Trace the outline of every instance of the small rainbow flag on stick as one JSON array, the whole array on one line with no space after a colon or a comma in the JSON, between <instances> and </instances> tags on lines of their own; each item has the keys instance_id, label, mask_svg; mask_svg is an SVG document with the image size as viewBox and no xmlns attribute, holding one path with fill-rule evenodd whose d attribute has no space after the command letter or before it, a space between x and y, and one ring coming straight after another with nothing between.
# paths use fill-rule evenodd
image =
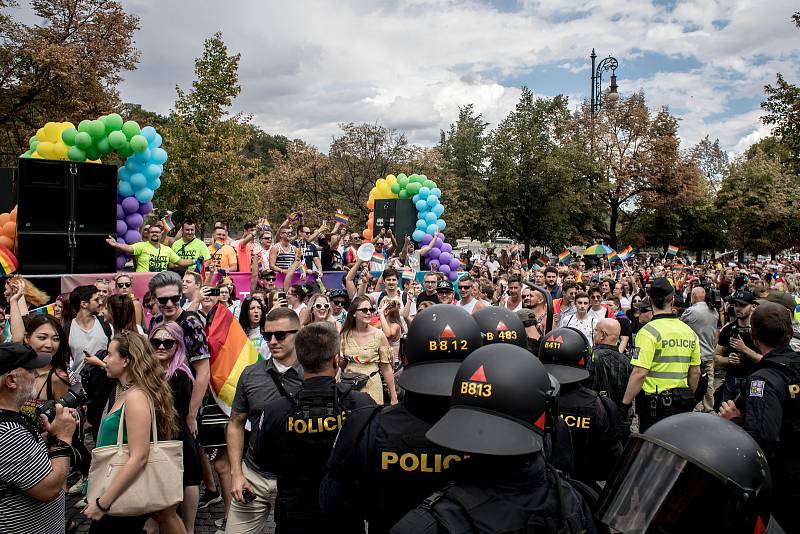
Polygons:
<instances>
[{"instance_id":1,"label":"small rainbow flag on stick","mask_svg":"<svg viewBox=\"0 0 800 534\"><path fill-rule=\"evenodd\" d=\"M622 252L618 254L618 256L623 262L628 260L633 254L634 250L632 246L628 245Z\"/></svg>"},{"instance_id":2,"label":"small rainbow flag on stick","mask_svg":"<svg viewBox=\"0 0 800 534\"><path fill-rule=\"evenodd\" d=\"M16 258L12 251L3 245L0 245L0 276L5 275L9 275L17 271L18 264Z\"/></svg>"},{"instance_id":3,"label":"small rainbow flag on stick","mask_svg":"<svg viewBox=\"0 0 800 534\"><path fill-rule=\"evenodd\" d=\"M414 278L414 271L410 269L404 269L402 273L402 279L405 280L413 280Z\"/></svg>"},{"instance_id":4,"label":"small rainbow flag on stick","mask_svg":"<svg viewBox=\"0 0 800 534\"><path fill-rule=\"evenodd\" d=\"M665 256L666 255L677 255L679 248L678 246L670 245L668 245Z\"/></svg>"},{"instance_id":5,"label":"small rainbow flag on stick","mask_svg":"<svg viewBox=\"0 0 800 534\"><path fill-rule=\"evenodd\" d=\"M558 257L559 263L563 264L567 264L571 262L572 260L572 255L570 250L569 249L565 249L562 253L560 253Z\"/></svg>"},{"instance_id":6,"label":"small rainbow flag on stick","mask_svg":"<svg viewBox=\"0 0 800 534\"><path fill-rule=\"evenodd\" d=\"M34 310L29 310L29 314L38 314L55 316L55 311L54 304L50 304L46 305L33 309Z\"/></svg>"},{"instance_id":7,"label":"small rainbow flag on stick","mask_svg":"<svg viewBox=\"0 0 800 534\"><path fill-rule=\"evenodd\" d=\"M166 232L169 232L174 229L176 225L172 222L172 212L167 212L166 216L160 220L160 224L164 227Z\"/></svg>"},{"instance_id":8,"label":"small rainbow flag on stick","mask_svg":"<svg viewBox=\"0 0 800 534\"><path fill-rule=\"evenodd\" d=\"M341 224L339 225L347 226L349 223L349 216L344 213L340 210L337 210L335 215L334 218L335 222Z\"/></svg>"},{"instance_id":9,"label":"small rainbow flag on stick","mask_svg":"<svg viewBox=\"0 0 800 534\"><path fill-rule=\"evenodd\" d=\"M385 261L385 257L382 253L374 252L370 261L378 263L382 263Z\"/></svg>"}]
</instances>

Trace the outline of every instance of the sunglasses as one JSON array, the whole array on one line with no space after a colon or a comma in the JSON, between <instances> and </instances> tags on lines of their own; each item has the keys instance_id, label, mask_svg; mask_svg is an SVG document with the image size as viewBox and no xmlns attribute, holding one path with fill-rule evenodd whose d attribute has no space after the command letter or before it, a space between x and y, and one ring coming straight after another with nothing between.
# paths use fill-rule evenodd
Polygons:
<instances>
[{"instance_id":1,"label":"sunglasses","mask_svg":"<svg viewBox=\"0 0 800 534\"><path fill-rule=\"evenodd\" d=\"M331 303L341 307L345 305L346 303L346 301L340 300L333 300Z\"/></svg>"},{"instance_id":2,"label":"sunglasses","mask_svg":"<svg viewBox=\"0 0 800 534\"><path fill-rule=\"evenodd\" d=\"M163 348L167 350L170 350L176 346L177 341L173 339L161 339L153 338L149 340L151 345L154 349L158 349Z\"/></svg>"},{"instance_id":3,"label":"sunglasses","mask_svg":"<svg viewBox=\"0 0 800 534\"><path fill-rule=\"evenodd\" d=\"M130 288L132 285L132 283L130 282L117 282L116 285L117 288Z\"/></svg>"},{"instance_id":4,"label":"sunglasses","mask_svg":"<svg viewBox=\"0 0 800 534\"><path fill-rule=\"evenodd\" d=\"M459 285L458 288L461 291L465 291L471 289L472 285Z\"/></svg>"},{"instance_id":5,"label":"sunglasses","mask_svg":"<svg viewBox=\"0 0 800 534\"><path fill-rule=\"evenodd\" d=\"M273 282L277 279L274 277L270 276L268 277L264 277L264 281L265 280L269 282Z\"/></svg>"},{"instance_id":6,"label":"sunglasses","mask_svg":"<svg viewBox=\"0 0 800 534\"><path fill-rule=\"evenodd\" d=\"M172 301L171 302L176 305L180 302L181 296L179 295L171 295L173 296L160 297L156 297L157 302L162 306L165 306L168 302Z\"/></svg>"},{"instance_id":7,"label":"sunglasses","mask_svg":"<svg viewBox=\"0 0 800 534\"><path fill-rule=\"evenodd\" d=\"M375 307L370 306L372 307L364 308L359 308L354 311L359 312L366 314L370 314L375 313L376 310Z\"/></svg>"},{"instance_id":8,"label":"sunglasses","mask_svg":"<svg viewBox=\"0 0 800 534\"><path fill-rule=\"evenodd\" d=\"M315 303L314 306L315 309L320 310L327 310L330 308L330 304L326 303Z\"/></svg>"},{"instance_id":9,"label":"sunglasses","mask_svg":"<svg viewBox=\"0 0 800 534\"><path fill-rule=\"evenodd\" d=\"M297 333L298 331L296 328L295 330L279 331L264 331L263 334L264 339L268 342L272 340L273 335L277 341L280 342L284 341L287 335Z\"/></svg>"},{"instance_id":10,"label":"sunglasses","mask_svg":"<svg viewBox=\"0 0 800 534\"><path fill-rule=\"evenodd\" d=\"M270 236L261 236L260 239L265 240L272 240L272 237Z\"/></svg>"}]
</instances>

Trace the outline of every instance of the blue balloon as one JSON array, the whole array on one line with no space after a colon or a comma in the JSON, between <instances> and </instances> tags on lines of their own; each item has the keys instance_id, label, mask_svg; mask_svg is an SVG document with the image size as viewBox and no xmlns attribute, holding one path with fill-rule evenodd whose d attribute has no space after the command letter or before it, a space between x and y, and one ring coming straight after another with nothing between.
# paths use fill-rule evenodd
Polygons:
<instances>
[{"instance_id":1,"label":"blue balloon","mask_svg":"<svg viewBox=\"0 0 800 534\"><path fill-rule=\"evenodd\" d=\"M160 147L163 141L163 139L161 135L157 133L156 133L153 140L148 143L150 148L156 148Z\"/></svg>"},{"instance_id":2,"label":"blue balloon","mask_svg":"<svg viewBox=\"0 0 800 534\"><path fill-rule=\"evenodd\" d=\"M151 163L146 166L143 173L147 178L148 180L152 180L160 177L162 172L162 168L158 165Z\"/></svg>"},{"instance_id":3,"label":"blue balloon","mask_svg":"<svg viewBox=\"0 0 800 534\"><path fill-rule=\"evenodd\" d=\"M161 183L161 182L160 178L155 178L152 182L148 181L148 188L154 191L158 189L160 187Z\"/></svg>"},{"instance_id":4,"label":"blue balloon","mask_svg":"<svg viewBox=\"0 0 800 534\"><path fill-rule=\"evenodd\" d=\"M428 224L431 225L436 223L437 217L434 213L430 212L429 212L425 214L425 219Z\"/></svg>"},{"instance_id":5,"label":"blue balloon","mask_svg":"<svg viewBox=\"0 0 800 534\"><path fill-rule=\"evenodd\" d=\"M168 158L167 152L161 148L153 148L151 151L151 158L154 163L158 164L162 164L166 162Z\"/></svg>"},{"instance_id":6,"label":"blue balloon","mask_svg":"<svg viewBox=\"0 0 800 534\"><path fill-rule=\"evenodd\" d=\"M427 199L427 203L429 207L433 208L435 206L439 204L439 198L433 195L430 195Z\"/></svg>"},{"instance_id":7,"label":"blue balloon","mask_svg":"<svg viewBox=\"0 0 800 534\"><path fill-rule=\"evenodd\" d=\"M412 198L412 203L416 205L419 200L420 200L420 196L417 194L415 194Z\"/></svg>"},{"instance_id":8,"label":"blue balloon","mask_svg":"<svg viewBox=\"0 0 800 534\"><path fill-rule=\"evenodd\" d=\"M121 181L118 185L118 195L121 197L129 197L133 196L133 189L128 181Z\"/></svg>"},{"instance_id":9,"label":"blue balloon","mask_svg":"<svg viewBox=\"0 0 800 534\"><path fill-rule=\"evenodd\" d=\"M419 194L420 198L426 198L428 197L430 193L430 189L427 187L421 187L418 194Z\"/></svg>"},{"instance_id":10,"label":"blue balloon","mask_svg":"<svg viewBox=\"0 0 800 534\"><path fill-rule=\"evenodd\" d=\"M435 224L430 224L427 229L426 232L427 233L430 235L435 235L438 229L438 226Z\"/></svg>"},{"instance_id":11,"label":"blue balloon","mask_svg":"<svg viewBox=\"0 0 800 534\"><path fill-rule=\"evenodd\" d=\"M147 140L149 144L152 140L154 140L157 133L155 129L151 126L147 126L143 128L142 128L140 133L141 133L142 137L143 135Z\"/></svg>"},{"instance_id":12,"label":"blue balloon","mask_svg":"<svg viewBox=\"0 0 800 534\"><path fill-rule=\"evenodd\" d=\"M440 198L441 194L441 190L437 187L436 187L432 189L431 190L431 194L437 197L438 198Z\"/></svg>"},{"instance_id":13,"label":"blue balloon","mask_svg":"<svg viewBox=\"0 0 800 534\"><path fill-rule=\"evenodd\" d=\"M436 205L430 210L438 217L441 217L444 212L444 208L445 209L443 204L440 203Z\"/></svg>"},{"instance_id":14,"label":"blue balloon","mask_svg":"<svg viewBox=\"0 0 800 534\"><path fill-rule=\"evenodd\" d=\"M146 188L138 190L135 194L137 200L142 203L148 202L152 199L154 194L153 190Z\"/></svg>"},{"instance_id":15,"label":"blue balloon","mask_svg":"<svg viewBox=\"0 0 800 534\"><path fill-rule=\"evenodd\" d=\"M126 161L125 166L131 174L137 173L141 173L144 169L144 165L140 162L136 160L131 155Z\"/></svg>"},{"instance_id":16,"label":"blue balloon","mask_svg":"<svg viewBox=\"0 0 800 534\"><path fill-rule=\"evenodd\" d=\"M427 222L423 219L419 219L416 223L416 229L417 229L424 232L427 228Z\"/></svg>"},{"instance_id":17,"label":"blue balloon","mask_svg":"<svg viewBox=\"0 0 800 534\"><path fill-rule=\"evenodd\" d=\"M440 231L444 231L446 227L446 222L442 219L438 219L436 223L436 224Z\"/></svg>"},{"instance_id":18,"label":"blue balloon","mask_svg":"<svg viewBox=\"0 0 800 534\"><path fill-rule=\"evenodd\" d=\"M427 208L427 204L426 200L422 199L420 199L415 203L417 210L422 211L426 209Z\"/></svg>"},{"instance_id":19,"label":"blue balloon","mask_svg":"<svg viewBox=\"0 0 800 534\"><path fill-rule=\"evenodd\" d=\"M416 229L412 234L412 239L417 242L420 242L425 234L422 230Z\"/></svg>"},{"instance_id":20,"label":"blue balloon","mask_svg":"<svg viewBox=\"0 0 800 534\"><path fill-rule=\"evenodd\" d=\"M118 170L118 176L120 180L125 181L129 181L130 177L132 174L129 169L128 170L125 166L121 166Z\"/></svg>"},{"instance_id":21,"label":"blue balloon","mask_svg":"<svg viewBox=\"0 0 800 534\"><path fill-rule=\"evenodd\" d=\"M143 164L147 164L151 159L151 152L148 148L141 152L136 153L131 156L134 160Z\"/></svg>"},{"instance_id":22,"label":"blue balloon","mask_svg":"<svg viewBox=\"0 0 800 534\"><path fill-rule=\"evenodd\" d=\"M134 191L137 191L146 187L147 183L147 178L143 174L139 173L134 173L131 177L129 182Z\"/></svg>"}]
</instances>

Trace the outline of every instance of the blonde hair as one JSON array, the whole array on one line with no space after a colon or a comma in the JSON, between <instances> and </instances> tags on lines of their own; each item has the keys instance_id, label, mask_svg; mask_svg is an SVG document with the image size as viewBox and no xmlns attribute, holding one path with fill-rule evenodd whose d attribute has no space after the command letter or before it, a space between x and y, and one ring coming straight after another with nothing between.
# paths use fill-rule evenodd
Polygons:
<instances>
[{"instance_id":1,"label":"blonde hair","mask_svg":"<svg viewBox=\"0 0 800 534\"><path fill-rule=\"evenodd\" d=\"M147 396L155 410L159 439L169 440L174 438L178 435L177 414L171 389L166 379L166 372L154 353L148 339L138 333L127 331L122 331L111 340L118 343L120 355L129 358L128 377L132 385L141 389Z\"/></svg>"},{"instance_id":2,"label":"blonde hair","mask_svg":"<svg viewBox=\"0 0 800 534\"><path fill-rule=\"evenodd\" d=\"M19 276L10 277L6 282L7 285L15 285L14 282L18 280L23 281L25 285L24 294L25 300L28 305L35 307L41 307L49 301L49 296L41 290L36 287L30 280Z\"/></svg>"},{"instance_id":3,"label":"blonde hair","mask_svg":"<svg viewBox=\"0 0 800 534\"><path fill-rule=\"evenodd\" d=\"M304 321L302 327L317 321L314 317L313 309L313 305L319 300L324 299L330 304L330 299L325 295L320 293L316 293L312 295L307 304L309 312L306 317ZM330 317L331 312L329 307L327 315L327 318L331 318Z\"/></svg>"}]
</instances>

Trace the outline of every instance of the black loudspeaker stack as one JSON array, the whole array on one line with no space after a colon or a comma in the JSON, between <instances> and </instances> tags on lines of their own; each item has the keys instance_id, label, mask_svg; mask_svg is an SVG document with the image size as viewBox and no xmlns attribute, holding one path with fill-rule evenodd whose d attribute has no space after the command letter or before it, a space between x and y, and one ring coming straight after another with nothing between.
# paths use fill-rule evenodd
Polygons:
<instances>
[{"instance_id":1,"label":"black loudspeaker stack","mask_svg":"<svg viewBox=\"0 0 800 534\"><path fill-rule=\"evenodd\" d=\"M17 216L18 244L17 256L20 275L81 273L107 273L116 271L115 250L105 242L107 235L116 236L117 167L113 165L21 158L19 162Z\"/></svg>"},{"instance_id":2,"label":"black loudspeaker stack","mask_svg":"<svg viewBox=\"0 0 800 534\"><path fill-rule=\"evenodd\" d=\"M413 204L411 199L377 199L374 204L374 212L373 235L377 236L382 228L391 229L394 234L399 246L401 246L406 235L411 235L416 228L417 216L416 208Z\"/></svg>"}]
</instances>

